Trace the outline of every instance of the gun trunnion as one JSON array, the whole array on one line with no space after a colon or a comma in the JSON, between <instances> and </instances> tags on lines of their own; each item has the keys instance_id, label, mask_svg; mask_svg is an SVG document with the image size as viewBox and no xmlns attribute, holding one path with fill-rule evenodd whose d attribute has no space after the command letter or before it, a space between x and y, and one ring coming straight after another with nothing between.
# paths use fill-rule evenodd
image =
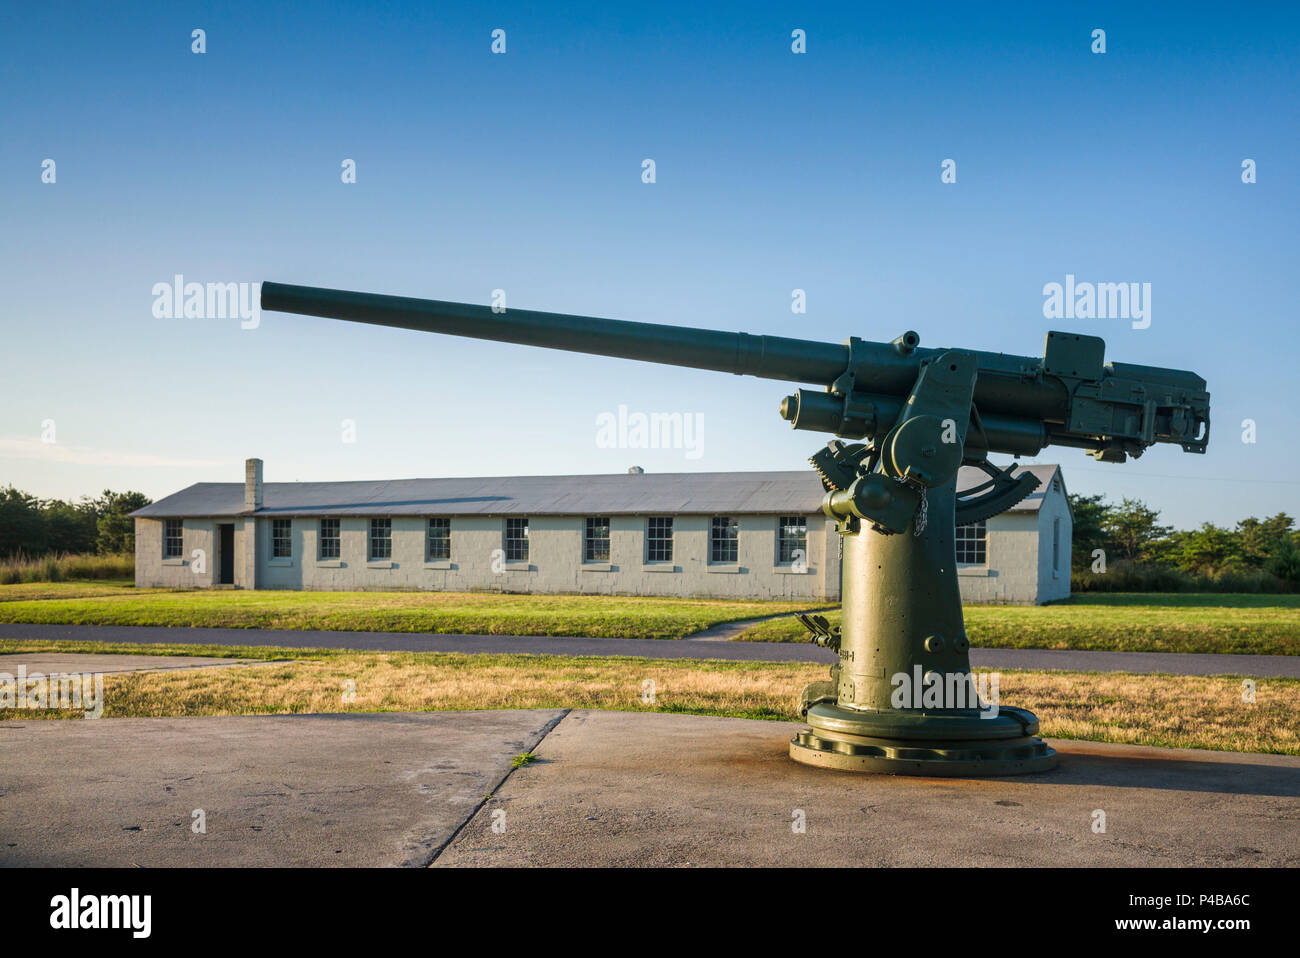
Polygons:
<instances>
[{"instance_id":1,"label":"gun trunnion","mask_svg":"<svg viewBox=\"0 0 1300 958\"><path fill-rule=\"evenodd\" d=\"M826 489L823 508L841 534L843 621L836 629L820 617L801 617L815 640L839 652L829 680L805 688L799 711L811 728L791 740L791 757L807 764L844 769L930 775L994 775L1042 770L1056 765L1055 752L1038 737L1033 713L980 698L971 671L956 571L955 526L996 515L1035 491L1037 479L989 464L989 454L1034 455L1050 444L1082 448L1101 461L1122 462L1157 443L1177 443L1185 452L1205 453L1209 431L1209 397L1204 379L1188 371L1105 362L1102 338L1065 332L1048 332L1042 358L958 349L921 348L918 334L908 330L888 344L851 337L843 344L268 283L261 288L262 309L760 377L822 387L796 390L781 403L781 415L794 427L838 436L810 458ZM962 464L979 466L990 479L958 498L955 479ZM915 695L899 694L913 682Z\"/></svg>"}]
</instances>

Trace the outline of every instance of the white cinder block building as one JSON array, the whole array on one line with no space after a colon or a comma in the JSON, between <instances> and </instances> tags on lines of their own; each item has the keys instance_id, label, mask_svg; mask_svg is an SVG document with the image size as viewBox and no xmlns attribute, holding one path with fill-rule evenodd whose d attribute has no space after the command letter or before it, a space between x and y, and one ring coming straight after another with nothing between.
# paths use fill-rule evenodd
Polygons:
<instances>
[{"instance_id":1,"label":"white cinder block building","mask_svg":"<svg viewBox=\"0 0 1300 958\"><path fill-rule=\"evenodd\" d=\"M245 483L198 483L135 512L136 586L335 590L411 590L582 593L832 600L839 597L839 545L833 522L821 514L822 486L813 471L479 478L307 483L263 483L261 460L247 461ZM1069 596L1071 523L1059 466L1029 466L1042 482L1038 492L1004 515L958 530L957 547L962 597L969 602L1039 603ZM958 488L983 482L983 472L963 469Z\"/></svg>"}]
</instances>

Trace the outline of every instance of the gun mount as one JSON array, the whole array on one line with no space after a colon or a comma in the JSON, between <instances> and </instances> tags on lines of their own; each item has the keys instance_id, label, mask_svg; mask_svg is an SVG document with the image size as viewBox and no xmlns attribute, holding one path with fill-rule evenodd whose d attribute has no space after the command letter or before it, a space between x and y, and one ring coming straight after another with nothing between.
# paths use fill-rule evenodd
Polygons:
<instances>
[{"instance_id":1,"label":"gun mount","mask_svg":"<svg viewBox=\"0 0 1300 958\"><path fill-rule=\"evenodd\" d=\"M820 386L821 391L800 388L781 403L781 415L794 427L838 436L810 458L826 489L822 508L841 534L843 619L835 631L820 616L805 619L814 640L839 652L830 680L805 688L800 712L811 728L790 742L791 757L804 763L834 768L928 775L1011 774L1051 768L1056 754L1040 738L1033 713L981 699L971 672L956 571L955 526L992 517L1033 493L1038 480L989 463L989 454L1034 455L1050 444L1082 448L1101 461L1122 462L1159 443L1174 443L1187 452L1204 453L1209 437L1209 397L1204 379L1190 372L1104 361L1104 340L1070 332L1048 332L1042 358L958 349L921 348L918 334L909 330L887 344L851 337L842 344L267 283L260 290L263 309L717 371ZM955 477L963 464L980 466L990 479L957 497ZM911 682L912 696L897 694Z\"/></svg>"}]
</instances>

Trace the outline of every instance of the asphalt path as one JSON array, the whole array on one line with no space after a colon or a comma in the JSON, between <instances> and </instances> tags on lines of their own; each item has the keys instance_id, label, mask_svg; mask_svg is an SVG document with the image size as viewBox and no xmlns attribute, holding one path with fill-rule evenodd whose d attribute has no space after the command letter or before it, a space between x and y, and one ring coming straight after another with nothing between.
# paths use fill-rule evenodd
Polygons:
<instances>
[{"instance_id":1,"label":"asphalt path","mask_svg":"<svg viewBox=\"0 0 1300 958\"><path fill-rule=\"evenodd\" d=\"M833 663L836 657L830 650L804 643L782 643L531 636L120 626L13 624L0 626L0 638L110 643L263 646L291 649L323 648L368 651L511 653L590 656L618 655L667 659L714 659L742 661ZM1125 652L971 648L971 663L975 669L1052 669L1090 671L1300 678L1300 656Z\"/></svg>"}]
</instances>

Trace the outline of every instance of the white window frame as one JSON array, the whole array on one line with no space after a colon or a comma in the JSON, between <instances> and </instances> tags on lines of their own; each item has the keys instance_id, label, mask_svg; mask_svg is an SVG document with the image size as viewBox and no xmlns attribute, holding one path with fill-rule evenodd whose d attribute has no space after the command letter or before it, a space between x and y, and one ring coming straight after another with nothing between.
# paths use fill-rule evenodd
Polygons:
<instances>
[{"instance_id":1,"label":"white window frame","mask_svg":"<svg viewBox=\"0 0 1300 958\"><path fill-rule=\"evenodd\" d=\"M162 555L164 559L184 558L184 530L183 519L163 519ZM171 535L172 526L178 531L175 536ZM175 545L175 552L171 552L173 541Z\"/></svg>"},{"instance_id":2,"label":"white window frame","mask_svg":"<svg viewBox=\"0 0 1300 958\"><path fill-rule=\"evenodd\" d=\"M955 549L958 568L975 568L986 567L988 563L988 551L987 526L985 520L979 520L973 523L957 526L955 530ZM983 558L973 558L981 554ZM963 558L964 554L972 558Z\"/></svg>"},{"instance_id":3,"label":"white window frame","mask_svg":"<svg viewBox=\"0 0 1300 958\"><path fill-rule=\"evenodd\" d=\"M449 561L451 557L451 521L449 517L429 517L426 524L426 544L425 555L426 561ZM435 541L446 544L443 550L445 554L435 555L433 547ZM440 531L440 535L434 535L435 523Z\"/></svg>"},{"instance_id":4,"label":"white window frame","mask_svg":"<svg viewBox=\"0 0 1300 958\"><path fill-rule=\"evenodd\" d=\"M525 517L506 517L503 532L503 550L506 562L528 562L530 558L529 535L529 519ZM516 533L522 528L522 535L516 534L512 536L512 524Z\"/></svg>"},{"instance_id":5,"label":"white window frame","mask_svg":"<svg viewBox=\"0 0 1300 958\"><path fill-rule=\"evenodd\" d=\"M341 519L333 517L320 518L318 529L318 559L325 561L341 559ZM326 535L326 523L332 523L333 535ZM332 543L332 554L327 553L326 542Z\"/></svg>"},{"instance_id":6,"label":"white window frame","mask_svg":"<svg viewBox=\"0 0 1300 958\"><path fill-rule=\"evenodd\" d=\"M607 516L585 517L584 524L583 553L583 562L610 562L611 552L611 519ZM593 535L593 528L597 534ZM599 534L603 529L603 535Z\"/></svg>"},{"instance_id":7,"label":"white window frame","mask_svg":"<svg viewBox=\"0 0 1300 958\"><path fill-rule=\"evenodd\" d=\"M368 561L377 562L391 561L392 557L392 519L388 517L375 517L370 519L368 532L367 555ZM376 543L382 543L384 554L376 554ZM376 529L387 534L376 535Z\"/></svg>"},{"instance_id":8,"label":"white window frame","mask_svg":"<svg viewBox=\"0 0 1300 958\"><path fill-rule=\"evenodd\" d=\"M777 563L783 565L793 564L796 560L794 553L797 551L802 553L802 558L806 563L808 554L807 546L808 521L806 516L780 516L777 520ZM793 535L787 534L789 528L796 528L801 531Z\"/></svg>"},{"instance_id":9,"label":"white window frame","mask_svg":"<svg viewBox=\"0 0 1300 958\"><path fill-rule=\"evenodd\" d=\"M292 559L292 519L275 518L271 520L270 555L271 559ZM277 535L277 529L288 529L284 535ZM285 551L282 553L277 550L282 542Z\"/></svg>"},{"instance_id":10,"label":"white window frame","mask_svg":"<svg viewBox=\"0 0 1300 958\"><path fill-rule=\"evenodd\" d=\"M648 516L646 523L646 563L670 563L674 561L674 518L670 516ZM656 523L660 527L656 531Z\"/></svg>"},{"instance_id":11,"label":"white window frame","mask_svg":"<svg viewBox=\"0 0 1300 958\"><path fill-rule=\"evenodd\" d=\"M736 516L719 515L710 517L709 546L709 564L732 565L737 564L739 557L739 522ZM731 534L719 536L719 529ZM721 559L719 546L723 547Z\"/></svg>"}]
</instances>

